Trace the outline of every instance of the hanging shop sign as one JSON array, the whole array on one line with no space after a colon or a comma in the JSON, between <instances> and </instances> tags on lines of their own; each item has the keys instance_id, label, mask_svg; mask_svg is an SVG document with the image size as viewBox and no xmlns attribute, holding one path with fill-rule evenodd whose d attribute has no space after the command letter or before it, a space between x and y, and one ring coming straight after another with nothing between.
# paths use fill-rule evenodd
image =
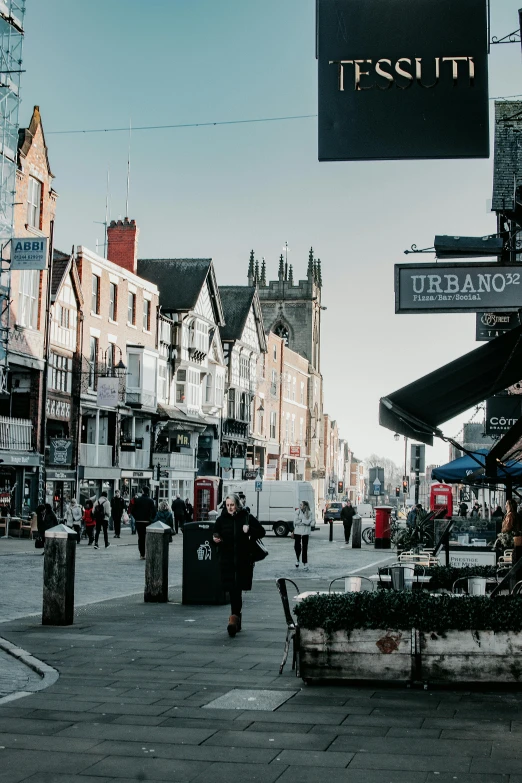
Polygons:
<instances>
[{"instance_id":1,"label":"hanging shop sign","mask_svg":"<svg viewBox=\"0 0 522 783\"><path fill-rule=\"evenodd\" d=\"M521 324L520 316L519 312L482 312L476 314L476 341L488 341L505 334Z\"/></svg>"},{"instance_id":2,"label":"hanging shop sign","mask_svg":"<svg viewBox=\"0 0 522 783\"><path fill-rule=\"evenodd\" d=\"M13 238L11 245L11 270L44 270L47 266L48 250L48 238L32 238L24 237L22 238Z\"/></svg>"},{"instance_id":3,"label":"hanging shop sign","mask_svg":"<svg viewBox=\"0 0 522 783\"><path fill-rule=\"evenodd\" d=\"M49 465L55 465L66 466L71 464L73 455L73 442L71 439L61 438L52 438L50 441Z\"/></svg>"},{"instance_id":4,"label":"hanging shop sign","mask_svg":"<svg viewBox=\"0 0 522 783\"><path fill-rule=\"evenodd\" d=\"M486 435L502 435L509 431L518 420L522 414L522 396L518 395L502 395L489 398L486 402Z\"/></svg>"},{"instance_id":5,"label":"hanging shop sign","mask_svg":"<svg viewBox=\"0 0 522 783\"><path fill-rule=\"evenodd\" d=\"M503 266L481 262L464 263L410 264L400 264L395 266L395 312L400 314L423 312L473 312L517 310L522 306L522 265Z\"/></svg>"},{"instance_id":6,"label":"hanging shop sign","mask_svg":"<svg viewBox=\"0 0 522 783\"><path fill-rule=\"evenodd\" d=\"M489 158L487 0L383 0L317 0L317 45L319 100L319 161L445 158Z\"/></svg>"},{"instance_id":7,"label":"hanging shop sign","mask_svg":"<svg viewBox=\"0 0 522 783\"><path fill-rule=\"evenodd\" d=\"M99 376L97 382L97 405L101 407L117 407L119 392L119 377L109 377Z\"/></svg>"},{"instance_id":8,"label":"hanging shop sign","mask_svg":"<svg viewBox=\"0 0 522 783\"><path fill-rule=\"evenodd\" d=\"M295 458L300 458L301 456L301 447L299 446L292 446L292 444L289 448L289 456Z\"/></svg>"}]
</instances>

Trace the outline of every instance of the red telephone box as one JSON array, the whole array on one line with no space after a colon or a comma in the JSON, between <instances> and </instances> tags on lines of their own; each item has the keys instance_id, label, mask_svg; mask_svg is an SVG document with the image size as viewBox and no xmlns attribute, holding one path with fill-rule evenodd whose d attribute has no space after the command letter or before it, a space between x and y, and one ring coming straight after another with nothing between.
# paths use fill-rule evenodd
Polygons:
<instances>
[{"instance_id":1,"label":"red telephone box","mask_svg":"<svg viewBox=\"0 0 522 783\"><path fill-rule=\"evenodd\" d=\"M446 484L433 484L430 488L430 511L441 511L445 509L445 518L451 518L453 514L453 498L451 486Z\"/></svg>"},{"instance_id":2,"label":"red telephone box","mask_svg":"<svg viewBox=\"0 0 522 783\"><path fill-rule=\"evenodd\" d=\"M194 486L194 521L203 521L208 520L208 512L217 509L219 487L221 479L218 477L200 477L195 479Z\"/></svg>"}]
</instances>

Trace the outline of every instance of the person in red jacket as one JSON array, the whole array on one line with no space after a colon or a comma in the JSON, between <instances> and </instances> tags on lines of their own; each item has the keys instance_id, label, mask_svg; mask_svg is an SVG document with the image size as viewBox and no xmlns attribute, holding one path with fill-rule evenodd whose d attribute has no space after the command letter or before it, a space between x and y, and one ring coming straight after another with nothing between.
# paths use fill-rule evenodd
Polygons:
<instances>
[{"instance_id":1,"label":"person in red jacket","mask_svg":"<svg viewBox=\"0 0 522 783\"><path fill-rule=\"evenodd\" d=\"M86 532L88 536L88 545L92 545L94 540L94 533L96 524L92 512L93 506L93 502L90 500L86 500L83 516L83 520L85 527Z\"/></svg>"}]
</instances>

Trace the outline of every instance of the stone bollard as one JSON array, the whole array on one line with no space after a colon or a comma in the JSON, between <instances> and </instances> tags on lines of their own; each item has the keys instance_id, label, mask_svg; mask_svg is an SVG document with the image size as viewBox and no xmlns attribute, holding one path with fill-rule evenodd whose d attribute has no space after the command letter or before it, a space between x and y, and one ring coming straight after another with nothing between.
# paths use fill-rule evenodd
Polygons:
<instances>
[{"instance_id":1,"label":"stone bollard","mask_svg":"<svg viewBox=\"0 0 522 783\"><path fill-rule=\"evenodd\" d=\"M329 522L329 542L333 542L333 519L330 519Z\"/></svg>"},{"instance_id":2,"label":"stone bollard","mask_svg":"<svg viewBox=\"0 0 522 783\"><path fill-rule=\"evenodd\" d=\"M75 561L77 538L77 532L62 523L47 530L45 534L42 625L73 625L74 607Z\"/></svg>"},{"instance_id":3,"label":"stone bollard","mask_svg":"<svg viewBox=\"0 0 522 783\"><path fill-rule=\"evenodd\" d=\"M146 558L144 602L168 602L168 577L169 555L169 545L171 533L171 527L161 522L156 522L147 526L146 531Z\"/></svg>"},{"instance_id":4,"label":"stone bollard","mask_svg":"<svg viewBox=\"0 0 522 783\"><path fill-rule=\"evenodd\" d=\"M352 548L361 548L362 521L360 515L354 515L352 522L352 530L351 534L352 538Z\"/></svg>"},{"instance_id":5,"label":"stone bollard","mask_svg":"<svg viewBox=\"0 0 522 783\"><path fill-rule=\"evenodd\" d=\"M212 510L208 512L208 521L214 523L215 523L216 520L218 516L218 511L216 510Z\"/></svg>"}]
</instances>

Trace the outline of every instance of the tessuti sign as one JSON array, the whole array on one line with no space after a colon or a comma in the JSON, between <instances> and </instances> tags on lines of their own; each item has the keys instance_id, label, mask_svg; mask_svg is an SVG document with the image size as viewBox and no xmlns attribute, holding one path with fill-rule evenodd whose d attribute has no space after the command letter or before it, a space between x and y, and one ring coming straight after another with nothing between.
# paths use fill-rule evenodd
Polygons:
<instances>
[{"instance_id":1,"label":"tessuti sign","mask_svg":"<svg viewBox=\"0 0 522 783\"><path fill-rule=\"evenodd\" d=\"M11 270L44 270L47 266L47 250L48 242L47 238L36 238L25 237L21 238L14 238L11 242Z\"/></svg>"},{"instance_id":2,"label":"tessuti sign","mask_svg":"<svg viewBox=\"0 0 522 783\"><path fill-rule=\"evenodd\" d=\"M317 44L319 99L319 161L444 158L489 158L488 95L488 59L487 0L341 0L317 0Z\"/></svg>"},{"instance_id":3,"label":"tessuti sign","mask_svg":"<svg viewBox=\"0 0 522 783\"><path fill-rule=\"evenodd\" d=\"M518 312L482 312L476 314L476 341L488 341L505 334L521 324L520 316Z\"/></svg>"},{"instance_id":4,"label":"tessuti sign","mask_svg":"<svg viewBox=\"0 0 522 783\"><path fill-rule=\"evenodd\" d=\"M522 307L522 265L503 266L481 262L469 263L401 264L395 266L395 313L441 312L439 313L517 310Z\"/></svg>"},{"instance_id":5,"label":"tessuti sign","mask_svg":"<svg viewBox=\"0 0 522 783\"><path fill-rule=\"evenodd\" d=\"M522 397L519 395L505 395L489 398L486 402L486 435L502 435L509 431L522 414Z\"/></svg>"}]
</instances>

